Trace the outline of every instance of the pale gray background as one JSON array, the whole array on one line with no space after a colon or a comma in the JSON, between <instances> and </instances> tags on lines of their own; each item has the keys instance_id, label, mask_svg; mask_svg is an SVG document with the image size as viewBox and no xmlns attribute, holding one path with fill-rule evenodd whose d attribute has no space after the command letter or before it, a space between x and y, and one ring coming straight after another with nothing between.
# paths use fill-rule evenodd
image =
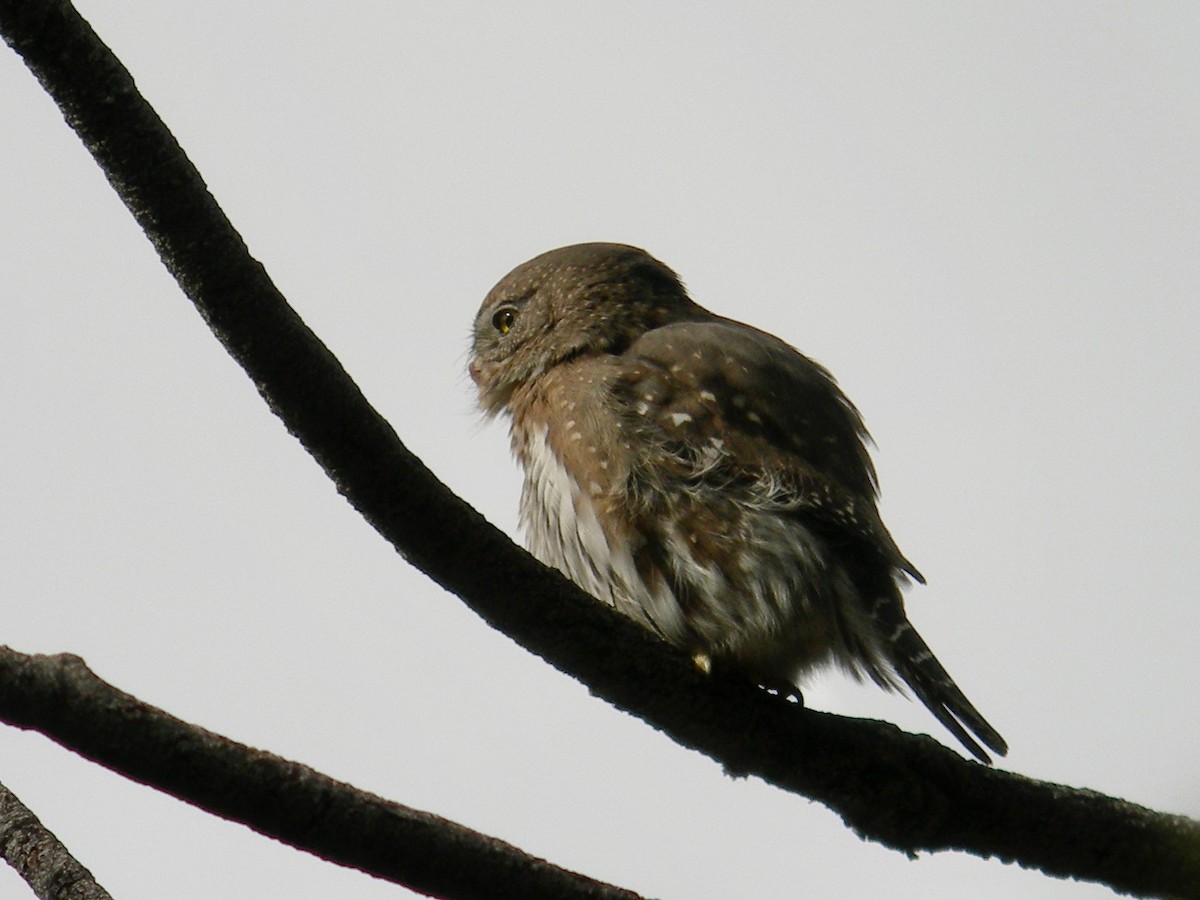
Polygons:
<instances>
[{"instance_id":1,"label":"pale gray background","mask_svg":"<svg viewBox=\"0 0 1200 900\"><path fill-rule=\"evenodd\" d=\"M971 697L1010 740L1012 769L1200 817L1197 645L1200 329L1200 4L1184 3L715 4L94 2L79 6L131 70L275 281L407 442L455 490L512 533L519 482L501 425L480 425L464 367L469 323L485 291L514 264L553 246L599 238L643 245L679 271L700 303L778 333L833 369L875 433L888 524L931 583L909 594L911 616ZM24 651L79 653L108 680L187 719L397 800L445 815L568 867L661 897L1098 897L1108 892L953 853L911 860L854 837L829 810L751 780L734 781L520 649L408 566L346 505L211 336L46 96L11 52L0 53L0 506L0 640ZM119 897L387 898L406 892L301 854L89 765L37 735L0 729L0 775ZM810 706L888 719L950 740L920 706L830 675L807 692ZM0 897L26 896L5 868Z\"/></svg>"}]
</instances>

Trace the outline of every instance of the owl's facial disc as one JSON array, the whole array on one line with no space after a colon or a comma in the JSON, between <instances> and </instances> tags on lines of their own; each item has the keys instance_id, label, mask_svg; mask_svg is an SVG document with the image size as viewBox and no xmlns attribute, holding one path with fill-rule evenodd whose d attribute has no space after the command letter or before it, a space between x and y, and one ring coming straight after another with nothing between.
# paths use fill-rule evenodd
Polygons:
<instances>
[{"instance_id":1,"label":"owl's facial disc","mask_svg":"<svg viewBox=\"0 0 1200 900\"><path fill-rule=\"evenodd\" d=\"M545 316L537 311L537 287L529 285L509 285L506 278L490 292L477 314L473 331L473 341L468 370L478 389L480 404L488 415L495 415L506 407L513 391L522 383L537 374L537 367L531 364L529 341L540 329L536 327L536 320Z\"/></svg>"}]
</instances>

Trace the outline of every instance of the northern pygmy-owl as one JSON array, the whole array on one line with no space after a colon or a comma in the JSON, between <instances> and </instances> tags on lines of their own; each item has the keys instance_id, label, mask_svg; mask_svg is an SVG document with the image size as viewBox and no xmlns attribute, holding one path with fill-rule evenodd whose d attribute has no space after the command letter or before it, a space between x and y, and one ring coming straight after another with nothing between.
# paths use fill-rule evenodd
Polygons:
<instances>
[{"instance_id":1,"label":"northern pygmy-owl","mask_svg":"<svg viewBox=\"0 0 1200 900\"><path fill-rule=\"evenodd\" d=\"M828 662L892 690L905 683L977 759L990 761L980 744L1003 756L1007 745L957 687L906 617L900 587L908 579L924 580L898 548L878 514L876 478L861 417L826 370L772 335L709 312L692 301L674 272L641 249L597 242L551 250L515 268L490 291L476 317L469 370L486 414L509 413L513 451L525 469L520 519L533 555L690 654L702 668L724 665L773 688L796 685L805 672Z\"/></svg>"}]
</instances>

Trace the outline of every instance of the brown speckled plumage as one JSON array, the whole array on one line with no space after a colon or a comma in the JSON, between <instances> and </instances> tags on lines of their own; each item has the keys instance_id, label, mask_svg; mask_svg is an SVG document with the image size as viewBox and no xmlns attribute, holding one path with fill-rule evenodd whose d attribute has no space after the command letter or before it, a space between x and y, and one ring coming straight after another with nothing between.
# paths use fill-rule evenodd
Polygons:
<instances>
[{"instance_id":1,"label":"brown speckled plumage","mask_svg":"<svg viewBox=\"0 0 1200 900\"><path fill-rule=\"evenodd\" d=\"M692 654L700 666L729 666L772 688L796 684L806 671L829 662L890 689L905 683L978 759L989 760L978 742L1003 755L1005 742L965 698L906 618L899 585L908 578L923 579L900 551L877 513L875 476L860 415L824 369L770 334L711 313L691 301L672 270L637 248L613 244L582 244L551 251L517 267L489 292L476 318L470 370L486 413L509 413L513 448L526 473L520 513L531 551L595 595Z\"/></svg>"}]
</instances>

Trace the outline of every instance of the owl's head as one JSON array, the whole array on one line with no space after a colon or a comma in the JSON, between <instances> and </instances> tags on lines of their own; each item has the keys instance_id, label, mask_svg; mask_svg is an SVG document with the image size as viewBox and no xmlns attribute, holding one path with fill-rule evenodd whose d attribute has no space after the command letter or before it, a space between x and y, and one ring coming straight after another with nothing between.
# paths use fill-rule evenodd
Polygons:
<instances>
[{"instance_id":1,"label":"owl's head","mask_svg":"<svg viewBox=\"0 0 1200 900\"><path fill-rule=\"evenodd\" d=\"M619 354L642 333L667 323L703 314L689 298L676 273L641 249L621 244L591 243L563 247L540 255L516 267L488 293L475 319L469 371L479 390L480 405L491 416L506 408L514 390L562 362L585 355Z\"/></svg>"}]
</instances>

